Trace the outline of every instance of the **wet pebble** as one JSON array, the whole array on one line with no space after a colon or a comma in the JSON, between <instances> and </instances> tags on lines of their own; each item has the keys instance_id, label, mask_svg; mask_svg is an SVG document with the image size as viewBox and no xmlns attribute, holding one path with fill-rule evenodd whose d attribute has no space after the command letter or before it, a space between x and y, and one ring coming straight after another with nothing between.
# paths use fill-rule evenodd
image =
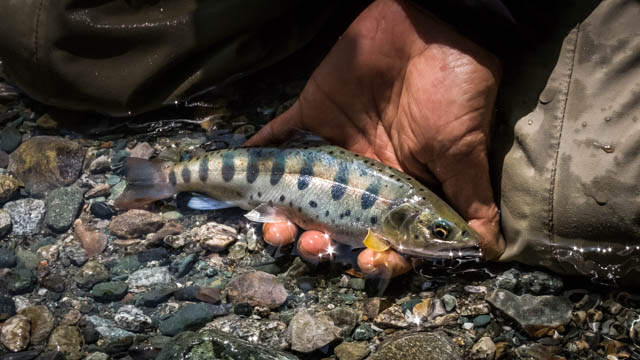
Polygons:
<instances>
[{"instance_id":1,"label":"wet pebble","mask_svg":"<svg viewBox=\"0 0 640 360\"><path fill-rule=\"evenodd\" d=\"M54 327L55 323L54 315L51 312L45 305L38 305L36 306L30 306L20 310L18 315L23 315L29 319L31 327L31 344L41 344L46 341Z\"/></svg>"},{"instance_id":2,"label":"wet pebble","mask_svg":"<svg viewBox=\"0 0 640 360\"><path fill-rule=\"evenodd\" d=\"M22 266L27 268L33 270L37 269L40 263L40 260L37 255L33 252L29 250L21 248L16 248L16 255L18 259L18 267Z\"/></svg>"},{"instance_id":3,"label":"wet pebble","mask_svg":"<svg viewBox=\"0 0 640 360\"><path fill-rule=\"evenodd\" d=\"M110 282L105 282L97 284L91 289L91 295L96 301L103 302L109 302L118 301L122 299L127 293L128 289L128 285L124 282L120 281L112 281Z\"/></svg>"},{"instance_id":4,"label":"wet pebble","mask_svg":"<svg viewBox=\"0 0 640 360\"><path fill-rule=\"evenodd\" d=\"M12 225L10 214L5 211L2 209L0 209L0 238L1 238L6 235L11 231Z\"/></svg>"},{"instance_id":5,"label":"wet pebble","mask_svg":"<svg viewBox=\"0 0 640 360\"><path fill-rule=\"evenodd\" d=\"M455 297L449 294L444 294L441 299L445 309L447 312L451 312L456 306L457 305L457 301Z\"/></svg>"},{"instance_id":6,"label":"wet pebble","mask_svg":"<svg viewBox=\"0 0 640 360\"><path fill-rule=\"evenodd\" d=\"M259 271L245 274L236 277L228 284L227 289L228 294L234 304L246 302L254 306L265 306L273 309L283 304L287 300L288 292L276 276Z\"/></svg>"},{"instance_id":7,"label":"wet pebble","mask_svg":"<svg viewBox=\"0 0 640 360\"><path fill-rule=\"evenodd\" d=\"M133 157L137 158L148 159L153 155L154 151L153 147L151 147L147 142L137 143L136 145L130 152L130 156Z\"/></svg>"},{"instance_id":8,"label":"wet pebble","mask_svg":"<svg viewBox=\"0 0 640 360\"><path fill-rule=\"evenodd\" d=\"M101 197L105 197L110 194L110 185L106 184L99 184L88 190L84 195L85 199L91 199Z\"/></svg>"},{"instance_id":9,"label":"wet pebble","mask_svg":"<svg viewBox=\"0 0 640 360\"><path fill-rule=\"evenodd\" d=\"M39 258L45 260L50 264L52 263L58 258L59 252L58 246L54 245L46 245L41 247L36 251L36 253Z\"/></svg>"},{"instance_id":10,"label":"wet pebble","mask_svg":"<svg viewBox=\"0 0 640 360\"><path fill-rule=\"evenodd\" d=\"M135 338L135 334L120 328L111 320L105 319L94 314L93 316L87 316L87 321L91 322L100 336L103 342L102 346L107 353L112 354L116 354L125 351L133 342Z\"/></svg>"},{"instance_id":11,"label":"wet pebble","mask_svg":"<svg viewBox=\"0 0 640 360\"><path fill-rule=\"evenodd\" d=\"M19 130L13 127L5 127L0 133L0 150L1 150L7 153L10 153L15 150L19 146L22 141L22 135Z\"/></svg>"},{"instance_id":12,"label":"wet pebble","mask_svg":"<svg viewBox=\"0 0 640 360\"><path fill-rule=\"evenodd\" d=\"M368 317L372 319L374 318L383 311L388 308L394 303L385 298L377 297L373 297L365 300L364 309L365 309L365 313Z\"/></svg>"},{"instance_id":13,"label":"wet pebble","mask_svg":"<svg viewBox=\"0 0 640 360\"><path fill-rule=\"evenodd\" d=\"M0 342L12 352L18 352L26 349L29 344L31 327L29 319L25 316L21 315L15 315L3 323L0 334Z\"/></svg>"},{"instance_id":14,"label":"wet pebble","mask_svg":"<svg viewBox=\"0 0 640 360\"><path fill-rule=\"evenodd\" d=\"M77 216L83 203L84 190L76 186L70 186L53 190L47 194L45 201L46 205L46 210L45 223L50 229L58 233L64 232L70 228Z\"/></svg>"},{"instance_id":15,"label":"wet pebble","mask_svg":"<svg viewBox=\"0 0 640 360\"><path fill-rule=\"evenodd\" d=\"M6 203L2 208L10 215L12 223L12 234L19 236L28 236L35 235L39 230L45 214L45 204L42 200L28 198Z\"/></svg>"},{"instance_id":16,"label":"wet pebble","mask_svg":"<svg viewBox=\"0 0 640 360\"><path fill-rule=\"evenodd\" d=\"M182 259L179 259L174 262L171 267L176 273L176 276L179 278L186 276L190 271L197 260L197 256L195 254L191 254Z\"/></svg>"},{"instance_id":17,"label":"wet pebble","mask_svg":"<svg viewBox=\"0 0 640 360\"><path fill-rule=\"evenodd\" d=\"M252 315L253 311L253 307L250 304L246 303L239 303L234 306L234 314L244 316L248 316Z\"/></svg>"},{"instance_id":18,"label":"wet pebble","mask_svg":"<svg viewBox=\"0 0 640 360\"><path fill-rule=\"evenodd\" d=\"M490 315L478 315L480 316L476 316L473 320L473 324L475 328L482 327L487 325L490 323L491 319Z\"/></svg>"},{"instance_id":19,"label":"wet pebble","mask_svg":"<svg viewBox=\"0 0 640 360\"><path fill-rule=\"evenodd\" d=\"M57 274L50 274L42 279L40 282L41 286L51 291L55 292L60 293L64 292L65 288L65 279L61 275Z\"/></svg>"},{"instance_id":20,"label":"wet pebble","mask_svg":"<svg viewBox=\"0 0 640 360\"><path fill-rule=\"evenodd\" d=\"M116 277L128 275L134 272L139 269L143 265L138 261L137 256L133 255L129 255L121 258L116 264L111 267L111 272L112 276Z\"/></svg>"},{"instance_id":21,"label":"wet pebble","mask_svg":"<svg viewBox=\"0 0 640 360\"><path fill-rule=\"evenodd\" d=\"M15 315L16 313L16 307L15 303L11 297L0 295L0 322L1 322Z\"/></svg>"},{"instance_id":22,"label":"wet pebble","mask_svg":"<svg viewBox=\"0 0 640 360\"><path fill-rule=\"evenodd\" d=\"M13 177L6 175L0 175L0 205L4 204L13 198L17 193L22 185L22 182L18 180Z\"/></svg>"},{"instance_id":23,"label":"wet pebble","mask_svg":"<svg viewBox=\"0 0 640 360\"><path fill-rule=\"evenodd\" d=\"M471 359L481 359L492 360L495 358L496 350L496 346L490 337L485 336L479 339L473 346L471 350Z\"/></svg>"},{"instance_id":24,"label":"wet pebble","mask_svg":"<svg viewBox=\"0 0 640 360\"><path fill-rule=\"evenodd\" d=\"M74 223L74 231L79 239L83 249L87 252L87 256L90 258L98 255L102 253L106 247L108 243L107 236L103 232L90 230L82 221L81 219L77 219Z\"/></svg>"},{"instance_id":25,"label":"wet pebble","mask_svg":"<svg viewBox=\"0 0 640 360\"><path fill-rule=\"evenodd\" d=\"M112 219L109 228L114 234L121 238L136 238L156 231L160 229L164 222L161 216L144 210L129 210L126 213L119 215Z\"/></svg>"},{"instance_id":26,"label":"wet pebble","mask_svg":"<svg viewBox=\"0 0 640 360\"><path fill-rule=\"evenodd\" d=\"M137 332L141 332L151 327L152 323L151 318L144 314L142 310L132 305L125 305L120 307L114 317L115 323L120 327L126 330Z\"/></svg>"},{"instance_id":27,"label":"wet pebble","mask_svg":"<svg viewBox=\"0 0 640 360\"><path fill-rule=\"evenodd\" d=\"M571 319L571 312L573 305L569 300L563 297L546 295L542 296L535 296L527 294L518 296L506 290L495 290L487 295L487 300L494 306L502 311L517 322L530 336L539 337L546 335L552 329L567 325Z\"/></svg>"},{"instance_id":28,"label":"wet pebble","mask_svg":"<svg viewBox=\"0 0 640 360\"><path fill-rule=\"evenodd\" d=\"M15 252L13 249L5 248L0 248L0 268L12 268L16 266L17 262L17 257Z\"/></svg>"},{"instance_id":29,"label":"wet pebble","mask_svg":"<svg viewBox=\"0 0 640 360\"><path fill-rule=\"evenodd\" d=\"M375 332L372 327L369 323L362 323L355 328L352 334L354 340L359 341L366 341L371 339L375 336Z\"/></svg>"},{"instance_id":30,"label":"wet pebble","mask_svg":"<svg viewBox=\"0 0 640 360\"><path fill-rule=\"evenodd\" d=\"M340 328L336 327L328 317L323 315L315 316L305 309L302 309L295 314L289 325L289 330L291 334L291 350L307 353L311 352L331 343L339 338Z\"/></svg>"},{"instance_id":31,"label":"wet pebble","mask_svg":"<svg viewBox=\"0 0 640 360\"><path fill-rule=\"evenodd\" d=\"M153 268L147 268L138 270L133 273L128 277L127 282L132 288L143 287L158 286L170 284L172 280L168 267L155 267Z\"/></svg>"},{"instance_id":32,"label":"wet pebble","mask_svg":"<svg viewBox=\"0 0 640 360\"><path fill-rule=\"evenodd\" d=\"M94 285L99 283L107 281L109 278L109 274L107 269L101 262L95 261L89 261L80 268L75 277L76 284L80 288L87 291L92 289Z\"/></svg>"},{"instance_id":33,"label":"wet pebble","mask_svg":"<svg viewBox=\"0 0 640 360\"><path fill-rule=\"evenodd\" d=\"M88 252L83 248L81 244L76 242L69 245L64 249L64 254L69 258L70 262L76 266L82 266L86 264L89 258Z\"/></svg>"},{"instance_id":34,"label":"wet pebble","mask_svg":"<svg viewBox=\"0 0 640 360\"><path fill-rule=\"evenodd\" d=\"M390 307L386 309L376 316L374 320L375 325L381 328L408 328L409 324L404 315L400 306L394 304Z\"/></svg>"},{"instance_id":35,"label":"wet pebble","mask_svg":"<svg viewBox=\"0 0 640 360\"><path fill-rule=\"evenodd\" d=\"M46 353L41 354L41 350L37 348L36 349L23 351L14 353L10 353L3 355L0 359L5 360L30 360L34 359L41 360L65 360L62 354L56 358L48 357L48 354Z\"/></svg>"},{"instance_id":36,"label":"wet pebble","mask_svg":"<svg viewBox=\"0 0 640 360\"><path fill-rule=\"evenodd\" d=\"M339 360L359 360L363 359L368 355L370 351L366 342L344 342L334 348L334 352Z\"/></svg>"},{"instance_id":37,"label":"wet pebble","mask_svg":"<svg viewBox=\"0 0 640 360\"><path fill-rule=\"evenodd\" d=\"M160 322L159 329L162 334L168 336L174 336L183 331L194 331L201 328L216 316L226 315L228 312L225 307L218 305L213 305L205 303L200 303L196 304L190 304L184 306L174 313L168 318Z\"/></svg>"},{"instance_id":38,"label":"wet pebble","mask_svg":"<svg viewBox=\"0 0 640 360\"><path fill-rule=\"evenodd\" d=\"M109 158L105 155L102 155L93 160L89 166L89 172L92 174L101 174L106 172L110 170L111 168L111 162Z\"/></svg>"},{"instance_id":39,"label":"wet pebble","mask_svg":"<svg viewBox=\"0 0 640 360\"><path fill-rule=\"evenodd\" d=\"M9 163L9 156L5 151L1 151L0 149L0 169L5 169L8 167Z\"/></svg>"},{"instance_id":40,"label":"wet pebble","mask_svg":"<svg viewBox=\"0 0 640 360\"><path fill-rule=\"evenodd\" d=\"M399 336L391 339L382 344L378 351L371 355L368 359L375 360L452 360L462 359L462 353L458 346L441 331L426 333L419 333Z\"/></svg>"},{"instance_id":41,"label":"wet pebble","mask_svg":"<svg viewBox=\"0 0 640 360\"><path fill-rule=\"evenodd\" d=\"M218 252L225 249L239 237L236 229L232 227L214 222L210 222L201 226L188 231L187 236L199 243L205 248L212 251Z\"/></svg>"},{"instance_id":42,"label":"wet pebble","mask_svg":"<svg viewBox=\"0 0 640 360\"><path fill-rule=\"evenodd\" d=\"M36 282L36 277L32 270L24 267L17 267L13 272L9 280L8 289L11 294L18 295L26 294L32 292L35 286Z\"/></svg>"},{"instance_id":43,"label":"wet pebble","mask_svg":"<svg viewBox=\"0 0 640 360\"><path fill-rule=\"evenodd\" d=\"M153 248L137 254L138 261L143 264L154 261L162 262L166 260L170 256L165 248Z\"/></svg>"},{"instance_id":44,"label":"wet pebble","mask_svg":"<svg viewBox=\"0 0 640 360\"><path fill-rule=\"evenodd\" d=\"M287 325L283 322L275 320L258 320L254 318L243 317L233 314L217 318L206 326L206 329L213 329L218 330L243 340L259 345L265 346L279 350L284 350L290 347L286 335Z\"/></svg>"},{"instance_id":45,"label":"wet pebble","mask_svg":"<svg viewBox=\"0 0 640 360\"><path fill-rule=\"evenodd\" d=\"M152 308L156 307L160 304L166 302L172 295L176 290L174 287L160 287L143 293L138 295L135 300L135 304L138 306L143 306Z\"/></svg>"},{"instance_id":46,"label":"wet pebble","mask_svg":"<svg viewBox=\"0 0 640 360\"><path fill-rule=\"evenodd\" d=\"M39 136L31 138L23 143L10 156L9 170L16 174L18 178L23 181L26 191L32 194L38 193L64 186L70 185L79 178L84 160L85 151L80 145L73 141L59 137Z\"/></svg>"}]
</instances>

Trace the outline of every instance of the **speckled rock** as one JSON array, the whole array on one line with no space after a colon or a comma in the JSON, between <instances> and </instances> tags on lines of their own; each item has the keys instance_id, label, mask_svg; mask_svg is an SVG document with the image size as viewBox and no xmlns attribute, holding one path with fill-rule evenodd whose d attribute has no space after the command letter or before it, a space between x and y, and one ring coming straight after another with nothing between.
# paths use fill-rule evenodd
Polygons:
<instances>
[{"instance_id":1,"label":"speckled rock","mask_svg":"<svg viewBox=\"0 0 640 360\"><path fill-rule=\"evenodd\" d=\"M120 307L114 317L115 323L120 327L126 330L137 332L141 332L152 326L152 322L151 318L144 314L142 310L132 305L125 305Z\"/></svg>"},{"instance_id":2,"label":"speckled rock","mask_svg":"<svg viewBox=\"0 0 640 360\"><path fill-rule=\"evenodd\" d=\"M394 304L390 307L386 309L376 316L374 320L375 325L381 328L406 328L409 326L409 322L406 320L404 315L400 306Z\"/></svg>"},{"instance_id":3,"label":"speckled rock","mask_svg":"<svg viewBox=\"0 0 640 360\"><path fill-rule=\"evenodd\" d=\"M156 267L152 268L147 268L138 270L133 273L128 277L127 282L130 286L134 288L139 287L146 287L164 285L169 284L172 280L168 267Z\"/></svg>"},{"instance_id":4,"label":"speckled rock","mask_svg":"<svg viewBox=\"0 0 640 360\"><path fill-rule=\"evenodd\" d=\"M115 323L111 320L105 319L94 315L86 317L87 321L93 324L96 330L100 335L104 343L104 347L107 353L114 354L125 351L133 342L135 338L135 334L117 327Z\"/></svg>"},{"instance_id":5,"label":"speckled rock","mask_svg":"<svg viewBox=\"0 0 640 360\"><path fill-rule=\"evenodd\" d=\"M530 335L534 337L540 337L545 335L552 329L562 326L567 325L571 319L571 312L574 306L567 298L547 295L543 296L534 296L527 294L518 296L506 290L495 290L487 295L487 300L494 306L502 311L517 322Z\"/></svg>"},{"instance_id":6,"label":"speckled rock","mask_svg":"<svg viewBox=\"0 0 640 360\"><path fill-rule=\"evenodd\" d=\"M335 348L334 352L339 360L359 360L363 359L368 355L370 351L366 342L343 342Z\"/></svg>"},{"instance_id":7,"label":"speckled rock","mask_svg":"<svg viewBox=\"0 0 640 360\"><path fill-rule=\"evenodd\" d=\"M136 238L159 230L162 226L164 221L161 216L144 210L130 210L123 214L119 215L112 219L109 228L116 236L123 238Z\"/></svg>"},{"instance_id":8,"label":"speckled rock","mask_svg":"<svg viewBox=\"0 0 640 360\"><path fill-rule=\"evenodd\" d=\"M75 277L76 282L78 287L84 290L90 290L94 285L109 280L109 275L108 271L105 266L101 263L97 261L89 261L78 271Z\"/></svg>"},{"instance_id":9,"label":"speckled rock","mask_svg":"<svg viewBox=\"0 0 640 360\"><path fill-rule=\"evenodd\" d=\"M284 352L277 351L272 348L256 345L215 330L210 330L197 333L191 332L185 332L174 338L170 343L163 347L162 351L158 355L156 359L161 360L188 359L241 359L264 360L293 360L298 359L294 356Z\"/></svg>"},{"instance_id":10,"label":"speckled rock","mask_svg":"<svg viewBox=\"0 0 640 360\"><path fill-rule=\"evenodd\" d=\"M83 198L84 190L76 186L72 186L55 189L48 193L45 200L46 206L45 224L52 230L59 233L64 232L69 229L78 215L83 202Z\"/></svg>"},{"instance_id":11,"label":"speckled rock","mask_svg":"<svg viewBox=\"0 0 640 360\"><path fill-rule=\"evenodd\" d=\"M18 352L26 349L29 344L30 338L30 329L31 329L29 320L26 316L20 315L15 315L7 320L2 326L0 334L0 342L12 352Z\"/></svg>"},{"instance_id":12,"label":"speckled rock","mask_svg":"<svg viewBox=\"0 0 640 360\"><path fill-rule=\"evenodd\" d=\"M125 282L119 281L112 281L110 282L105 282L97 284L91 289L91 295L96 301L103 302L111 302L120 300L127 294L128 286Z\"/></svg>"},{"instance_id":13,"label":"speckled rock","mask_svg":"<svg viewBox=\"0 0 640 360\"><path fill-rule=\"evenodd\" d=\"M42 200L28 198L6 203L2 208L10 215L12 223L12 234L20 236L28 236L36 234L39 230L45 214L45 204Z\"/></svg>"},{"instance_id":14,"label":"speckled rock","mask_svg":"<svg viewBox=\"0 0 640 360\"><path fill-rule=\"evenodd\" d=\"M280 350L285 350L290 347L287 338L287 326L284 322L273 320L259 320L243 317L233 314L218 318L206 325L206 330L216 329L240 339L256 344L266 346L273 349Z\"/></svg>"},{"instance_id":15,"label":"speckled rock","mask_svg":"<svg viewBox=\"0 0 640 360\"><path fill-rule=\"evenodd\" d=\"M19 188L23 185L22 182L10 176L6 175L0 175L0 205L2 205L13 198L14 195L18 192Z\"/></svg>"},{"instance_id":16,"label":"speckled rock","mask_svg":"<svg viewBox=\"0 0 640 360\"><path fill-rule=\"evenodd\" d=\"M74 242L66 247L64 250L64 254L68 257L71 263L77 266L83 266L89 260L89 255L87 251L83 248L81 244Z\"/></svg>"},{"instance_id":17,"label":"speckled rock","mask_svg":"<svg viewBox=\"0 0 640 360\"><path fill-rule=\"evenodd\" d=\"M60 326L54 329L47 344L46 349L52 351L58 351L63 352L67 360L80 360L83 356L84 341L80 330L75 326L70 326L66 325L64 326Z\"/></svg>"},{"instance_id":18,"label":"speckled rock","mask_svg":"<svg viewBox=\"0 0 640 360\"><path fill-rule=\"evenodd\" d=\"M227 248L232 243L237 240L238 236L236 229L229 226L214 222L210 222L201 226L188 231L187 236L199 243L205 248L212 251L221 251Z\"/></svg>"},{"instance_id":19,"label":"speckled rock","mask_svg":"<svg viewBox=\"0 0 640 360\"><path fill-rule=\"evenodd\" d=\"M340 328L336 327L330 319L326 316L312 316L305 308L295 314L290 323L289 327L291 334L291 350L308 353L320 348L338 339L340 332Z\"/></svg>"},{"instance_id":20,"label":"speckled rock","mask_svg":"<svg viewBox=\"0 0 640 360\"><path fill-rule=\"evenodd\" d=\"M471 355L472 359L481 359L492 360L495 358L496 350L496 346L490 337L485 336L479 339L473 346L471 350Z\"/></svg>"},{"instance_id":21,"label":"speckled rock","mask_svg":"<svg viewBox=\"0 0 640 360\"><path fill-rule=\"evenodd\" d=\"M226 313L220 310L224 308L219 305L214 305L203 303L199 303L197 304L190 304L184 306L174 313L168 318L160 322L159 329L162 334L168 336L174 336L184 331L194 331L201 328L216 316L226 315Z\"/></svg>"},{"instance_id":22,"label":"speckled rock","mask_svg":"<svg viewBox=\"0 0 640 360\"><path fill-rule=\"evenodd\" d=\"M276 276L259 271L245 274L236 277L228 284L227 289L228 295L234 304L247 302L253 306L265 306L273 309L283 304L287 300L288 292Z\"/></svg>"},{"instance_id":23,"label":"speckled rock","mask_svg":"<svg viewBox=\"0 0 640 360\"><path fill-rule=\"evenodd\" d=\"M8 213L2 209L0 209L0 238L1 238L6 235L11 231L12 225L11 218L9 214L10 213Z\"/></svg>"},{"instance_id":24,"label":"speckled rock","mask_svg":"<svg viewBox=\"0 0 640 360\"><path fill-rule=\"evenodd\" d=\"M452 341L442 332L437 331L429 333L418 333L398 336L385 341L380 347L378 351L371 355L368 359L373 360L458 360L463 358L462 353L457 344Z\"/></svg>"},{"instance_id":25,"label":"speckled rock","mask_svg":"<svg viewBox=\"0 0 640 360\"><path fill-rule=\"evenodd\" d=\"M31 344L40 344L46 341L54 327L55 323L54 317L50 310L45 305L38 305L36 306L30 306L20 310L19 314L25 316L30 320L31 328Z\"/></svg>"},{"instance_id":26,"label":"speckled rock","mask_svg":"<svg viewBox=\"0 0 640 360\"><path fill-rule=\"evenodd\" d=\"M85 151L80 145L73 141L59 137L43 136L37 136L30 139L20 145L10 156L9 170L16 174L18 178L23 181L26 190L30 193L40 193L63 186L71 185L79 176L84 162Z\"/></svg>"}]
</instances>

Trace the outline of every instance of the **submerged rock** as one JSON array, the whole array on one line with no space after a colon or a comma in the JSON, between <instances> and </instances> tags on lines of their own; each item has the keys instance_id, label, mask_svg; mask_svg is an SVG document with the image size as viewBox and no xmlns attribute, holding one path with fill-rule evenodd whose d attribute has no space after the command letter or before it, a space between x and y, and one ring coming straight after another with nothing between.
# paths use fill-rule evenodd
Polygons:
<instances>
[{"instance_id":1,"label":"submerged rock","mask_svg":"<svg viewBox=\"0 0 640 360\"><path fill-rule=\"evenodd\" d=\"M11 297L4 296L0 295L0 322L5 320L15 315L16 313L16 307L15 303Z\"/></svg>"},{"instance_id":2,"label":"submerged rock","mask_svg":"<svg viewBox=\"0 0 640 360\"><path fill-rule=\"evenodd\" d=\"M7 320L2 326L0 334L0 342L12 352L18 352L26 349L30 341L30 332L31 328L29 319L25 316L21 315L15 315Z\"/></svg>"},{"instance_id":3,"label":"submerged rock","mask_svg":"<svg viewBox=\"0 0 640 360\"><path fill-rule=\"evenodd\" d=\"M0 210L0 238L1 238L6 235L11 231L12 225L10 214L5 211L1 209Z\"/></svg>"},{"instance_id":4,"label":"submerged rock","mask_svg":"<svg viewBox=\"0 0 640 360\"><path fill-rule=\"evenodd\" d=\"M124 282L120 281L113 281L111 282L107 282L96 284L91 290L91 294L93 298L100 302L109 302L118 301L122 299L127 293L128 289L128 285Z\"/></svg>"},{"instance_id":5,"label":"submerged rock","mask_svg":"<svg viewBox=\"0 0 640 360\"><path fill-rule=\"evenodd\" d=\"M23 267L19 267L14 270L12 275L9 280L8 289L11 294L18 295L26 294L32 292L35 286L36 282L36 277L30 269Z\"/></svg>"},{"instance_id":6,"label":"submerged rock","mask_svg":"<svg viewBox=\"0 0 640 360\"><path fill-rule=\"evenodd\" d=\"M30 306L20 310L19 314L25 316L30 320L31 328L31 344L40 344L45 342L53 329L55 324L55 320L53 315L46 306L42 305Z\"/></svg>"},{"instance_id":7,"label":"submerged rock","mask_svg":"<svg viewBox=\"0 0 640 360\"><path fill-rule=\"evenodd\" d=\"M471 350L471 355L473 359L481 359L492 360L495 358L496 350L496 346L490 337L485 336L478 340L473 346Z\"/></svg>"},{"instance_id":8,"label":"submerged rock","mask_svg":"<svg viewBox=\"0 0 640 360\"><path fill-rule=\"evenodd\" d=\"M16 149L20 144L22 140L22 135L19 130L13 127L4 127L0 133L0 150L5 152L10 153Z\"/></svg>"},{"instance_id":9,"label":"submerged rock","mask_svg":"<svg viewBox=\"0 0 640 360\"><path fill-rule=\"evenodd\" d=\"M292 350L307 353L314 351L340 338L340 328L334 325L328 317L323 315L317 316L312 315L305 308L295 314L290 323L289 327L291 334L291 346Z\"/></svg>"},{"instance_id":10,"label":"submerged rock","mask_svg":"<svg viewBox=\"0 0 640 360\"><path fill-rule=\"evenodd\" d=\"M86 318L95 328L104 342L104 347L107 353L114 354L124 351L132 344L135 338L135 334L131 332L121 329L111 320L105 319L95 315L86 317Z\"/></svg>"},{"instance_id":11,"label":"submerged rock","mask_svg":"<svg viewBox=\"0 0 640 360\"><path fill-rule=\"evenodd\" d=\"M109 280L109 275L108 271L105 266L101 263L97 261L90 261L83 265L79 272L74 276L78 287L84 290L90 290L94 285Z\"/></svg>"},{"instance_id":12,"label":"submerged rock","mask_svg":"<svg viewBox=\"0 0 640 360\"><path fill-rule=\"evenodd\" d=\"M45 203L41 200L28 198L6 203L2 208L10 215L12 223L12 234L20 236L26 236L35 235L39 230L45 214Z\"/></svg>"},{"instance_id":13,"label":"submerged rock","mask_svg":"<svg viewBox=\"0 0 640 360\"><path fill-rule=\"evenodd\" d=\"M16 266L17 262L17 257L15 251L12 249L4 248L0 248L0 268L12 268Z\"/></svg>"},{"instance_id":14,"label":"submerged rock","mask_svg":"<svg viewBox=\"0 0 640 360\"><path fill-rule=\"evenodd\" d=\"M127 330L137 332L141 332L152 326L152 322L151 318L144 314L142 310L132 305L124 305L119 309L114 317L116 324L122 328Z\"/></svg>"},{"instance_id":15,"label":"submerged rock","mask_svg":"<svg viewBox=\"0 0 640 360\"><path fill-rule=\"evenodd\" d=\"M13 198L18 191L21 186L23 185L22 182L10 176L6 175L0 175L0 205L2 205Z\"/></svg>"},{"instance_id":16,"label":"submerged rock","mask_svg":"<svg viewBox=\"0 0 640 360\"><path fill-rule=\"evenodd\" d=\"M83 198L84 190L76 186L70 186L56 189L48 193L45 200L46 206L46 210L45 223L50 229L58 233L62 233L69 229L78 215L83 202Z\"/></svg>"},{"instance_id":17,"label":"submerged rock","mask_svg":"<svg viewBox=\"0 0 640 360\"><path fill-rule=\"evenodd\" d=\"M74 229L75 233L80 240L82 247L87 253L87 257L93 257L103 252L106 247L108 243L107 236L103 233L99 231L92 231L85 226L81 219L77 219L74 223Z\"/></svg>"},{"instance_id":18,"label":"submerged rock","mask_svg":"<svg viewBox=\"0 0 640 360\"><path fill-rule=\"evenodd\" d=\"M78 179L82 168L86 151L76 142L60 137L38 136L30 139L20 145L10 156L9 170L16 174L18 178L23 181L26 190L30 193L40 193L60 187L70 185Z\"/></svg>"},{"instance_id":19,"label":"submerged rock","mask_svg":"<svg viewBox=\"0 0 640 360\"><path fill-rule=\"evenodd\" d=\"M287 326L284 322L273 320L258 320L250 318L246 318L233 314L216 319L207 325L207 329L216 329L240 339L245 340L251 343L266 346L278 350L284 350L288 348L289 344L286 332Z\"/></svg>"},{"instance_id":20,"label":"submerged rock","mask_svg":"<svg viewBox=\"0 0 640 360\"><path fill-rule=\"evenodd\" d=\"M571 312L573 308L573 304L567 299L563 297L546 295L544 296L534 296L526 294L518 296L506 290L495 290L487 295L487 300L494 306L499 309L512 318L530 335L534 337L540 337L545 335L551 330L568 324L571 319Z\"/></svg>"},{"instance_id":21,"label":"submerged rock","mask_svg":"<svg viewBox=\"0 0 640 360\"><path fill-rule=\"evenodd\" d=\"M388 340L381 345L380 349L368 358L372 360L455 360L462 359L462 352L457 345L442 332L438 331L430 333L418 333L406 335L401 335Z\"/></svg>"},{"instance_id":22,"label":"submerged rock","mask_svg":"<svg viewBox=\"0 0 640 360\"><path fill-rule=\"evenodd\" d=\"M158 360L190 359L241 359L264 360L293 360L297 359L294 355L274 350L268 347L261 346L244 341L216 330L210 330L198 333L190 332L185 332L176 337L168 344L164 347L157 357Z\"/></svg>"},{"instance_id":23,"label":"submerged rock","mask_svg":"<svg viewBox=\"0 0 640 360\"><path fill-rule=\"evenodd\" d=\"M162 226L164 221L161 216L144 210L129 210L126 213L119 215L112 219L109 228L114 234L121 238L136 238L159 230Z\"/></svg>"},{"instance_id":24,"label":"submerged rock","mask_svg":"<svg viewBox=\"0 0 640 360\"><path fill-rule=\"evenodd\" d=\"M367 342L343 342L335 348L334 352L339 360L359 360L364 359L368 355L370 351Z\"/></svg>"},{"instance_id":25,"label":"submerged rock","mask_svg":"<svg viewBox=\"0 0 640 360\"><path fill-rule=\"evenodd\" d=\"M174 336L185 331L193 331L201 328L216 316L227 315L226 309L223 306L204 303L199 303L197 304L190 304L181 308L168 318L160 322L159 330L163 335L170 336Z\"/></svg>"},{"instance_id":26,"label":"submerged rock","mask_svg":"<svg viewBox=\"0 0 640 360\"><path fill-rule=\"evenodd\" d=\"M156 267L154 268L147 268L138 270L133 273L128 277L127 282L130 286L134 288L139 287L145 287L169 284L172 280L168 267Z\"/></svg>"},{"instance_id":27,"label":"submerged rock","mask_svg":"<svg viewBox=\"0 0 640 360\"><path fill-rule=\"evenodd\" d=\"M248 303L253 306L265 306L272 309L280 306L287 300L288 292L276 276L259 271L245 274L233 278L227 287L228 294L234 304L243 303Z\"/></svg>"},{"instance_id":28,"label":"submerged rock","mask_svg":"<svg viewBox=\"0 0 640 360\"><path fill-rule=\"evenodd\" d=\"M84 341L80 330L75 326L63 325L54 329L50 337L46 348L47 350L63 352L67 360L80 360L83 356Z\"/></svg>"}]
</instances>

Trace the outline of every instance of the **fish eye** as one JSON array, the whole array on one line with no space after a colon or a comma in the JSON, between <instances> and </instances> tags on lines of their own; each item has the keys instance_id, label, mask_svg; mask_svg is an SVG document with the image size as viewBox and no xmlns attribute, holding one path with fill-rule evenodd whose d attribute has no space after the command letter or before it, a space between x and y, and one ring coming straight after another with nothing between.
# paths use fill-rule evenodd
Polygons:
<instances>
[{"instance_id":1,"label":"fish eye","mask_svg":"<svg viewBox=\"0 0 640 360\"><path fill-rule=\"evenodd\" d=\"M451 231L451 227L449 223L445 221L441 220L434 222L434 223L432 227L432 234L439 239L443 240L447 238Z\"/></svg>"}]
</instances>

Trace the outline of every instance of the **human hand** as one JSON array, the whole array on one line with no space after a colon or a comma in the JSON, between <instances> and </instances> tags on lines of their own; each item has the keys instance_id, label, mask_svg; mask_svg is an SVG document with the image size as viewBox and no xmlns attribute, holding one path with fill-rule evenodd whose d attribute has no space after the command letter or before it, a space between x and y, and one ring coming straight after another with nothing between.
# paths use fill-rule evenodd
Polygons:
<instances>
[{"instance_id":1,"label":"human hand","mask_svg":"<svg viewBox=\"0 0 640 360\"><path fill-rule=\"evenodd\" d=\"M499 213L494 201L489 175L487 152L494 105L500 74L500 64L492 55L463 37L434 17L401 0L378 0L369 6L351 25L312 75L295 104L287 111L269 123L246 143L251 146L285 141L290 129L308 130L352 151L398 168L433 186L440 185L447 199L481 236L480 246L487 259L497 259L504 250L504 241L499 230Z\"/></svg>"}]
</instances>

